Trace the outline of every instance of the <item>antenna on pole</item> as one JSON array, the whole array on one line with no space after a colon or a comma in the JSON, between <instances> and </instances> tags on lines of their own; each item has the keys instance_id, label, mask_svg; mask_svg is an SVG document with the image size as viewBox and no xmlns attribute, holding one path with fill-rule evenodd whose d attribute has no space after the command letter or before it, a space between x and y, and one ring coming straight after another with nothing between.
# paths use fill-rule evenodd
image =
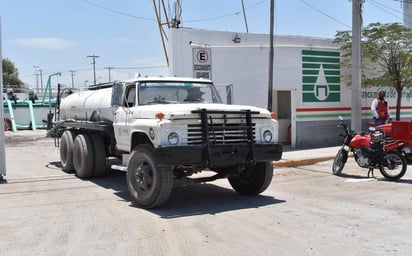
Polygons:
<instances>
[{"instance_id":1,"label":"antenna on pole","mask_svg":"<svg viewBox=\"0 0 412 256\"><path fill-rule=\"evenodd\" d=\"M165 26L167 29L174 28L179 28L181 21L181 13L182 9L181 2L180 0L176 0L175 3L175 16L170 22L166 9L165 5L164 0L158 0L158 3L156 3L156 0L153 0L153 4L155 12L159 30L162 42L162 44L167 65L169 66L169 60L167 48L166 43L168 40L167 34L165 30Z\"/></svg>"},{"instance_id":2,"label":"antenna on pole","mask_svg":"<svg viewBox=\"0 0 412 256\"><path fill-rule=\"evenodd\" d=\"M179 28L179 26L181 23L181 13L182 11L181 2L180 0L176 0L174 6L175 12L175 16L172 20L171 23L171 27L174 28Z\"/></svg>"}]
</instances>

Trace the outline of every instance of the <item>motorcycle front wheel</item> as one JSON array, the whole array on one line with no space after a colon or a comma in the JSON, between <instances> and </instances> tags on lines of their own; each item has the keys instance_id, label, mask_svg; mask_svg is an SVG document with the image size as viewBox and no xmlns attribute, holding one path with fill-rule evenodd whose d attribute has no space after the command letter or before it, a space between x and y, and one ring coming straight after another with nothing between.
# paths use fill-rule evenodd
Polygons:
<instances>
[{"instance_id":1,"label":"motorcycle front wheel","mask_svg":"<svg viewBox=\"0 0 412 256\"><path fill-rule=\"evenodd\" d=\"M332 171L334 175L340 175L344 167L347 160L348 152L342 148L338 151L338 152L333 162Z\"/></svg>"},{"instance_id":2,"label":"motorcycle front wheel","mask_svg":"<svg viewBox=\"0 0 412 256\"><path fill-rule=\"evenodd\" d=\"M381 174L386 178L390 180L397 180L404 176L406 172L407 168L407 162L405 158L399 152L395 151L388 151L384 156L381 161L380 166L379 166Z\"/></svg>"}]
</instances>

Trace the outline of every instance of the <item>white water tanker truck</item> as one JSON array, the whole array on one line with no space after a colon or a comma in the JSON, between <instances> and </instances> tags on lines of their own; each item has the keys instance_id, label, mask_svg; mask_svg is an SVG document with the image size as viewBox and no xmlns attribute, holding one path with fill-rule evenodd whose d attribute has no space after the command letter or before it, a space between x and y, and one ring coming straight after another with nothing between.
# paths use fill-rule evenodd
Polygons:
<instances>
[{"instance_id":1,"label":"white water tanker truck","mask_svg":"<svg viewBox=\"0 0 412 256\"><path fill-rule=\"evenodd\" d=\"M207 182L226 177L230 184L239 194L254 195L261 193L270 185L273 174L272 162L281 159L282 147L277 141L278 133L278 124L267 110L250 106L223 104L211 80L184 78L149 78L145 77L125 82L115 82L90 87L86 90L74 93L61 100L59 115L60 120L54 131L60 138L60 154L62 167L65 172L73 172L80 178L85 179L104 175L109 168L126 171L128 190L133 201L142 208L158 208L168 200L174 186L183 182Z\"/></svg>"}]
</instances>

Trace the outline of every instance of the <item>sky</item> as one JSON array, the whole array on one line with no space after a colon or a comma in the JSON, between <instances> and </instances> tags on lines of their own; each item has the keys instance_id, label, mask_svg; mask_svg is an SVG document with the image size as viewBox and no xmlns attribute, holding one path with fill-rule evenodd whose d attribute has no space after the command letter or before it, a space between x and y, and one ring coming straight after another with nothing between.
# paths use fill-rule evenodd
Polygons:
<instances>
[{"instance_id":1,"label":"sky","mask_svg":"<svg viewBox=\"0 0 412 256\"><path fill-rule=\"evenodd\" d=\"M95 62L96 79L98 83L113 80L132 79L136 74L147 75L167 75L168 73L152 0L0 0L1 36L2 57L11 60L19 71L19 78L35 90L41 87L41 81L45 87L50 75L52 87L59 83L69 87L73 85L78 88L94 83L93 54ZM242 12L242 0L182 0L182 27L190 28L237 32L245 32L261 34L270 34L270 0L243 0L245 13ZM337 31L351 30L352 20L352 2L348 0L275 0L275 35L296 35L312 37L333 38ZM363 26L373 22L388 23L397 22L402 23L402 3L398 0L365 0L363 7ZM164 0L168 10L173 10L174 0ZM173 17L174 12L170 11L169 16Z\"/></svg>"}]
</instances>

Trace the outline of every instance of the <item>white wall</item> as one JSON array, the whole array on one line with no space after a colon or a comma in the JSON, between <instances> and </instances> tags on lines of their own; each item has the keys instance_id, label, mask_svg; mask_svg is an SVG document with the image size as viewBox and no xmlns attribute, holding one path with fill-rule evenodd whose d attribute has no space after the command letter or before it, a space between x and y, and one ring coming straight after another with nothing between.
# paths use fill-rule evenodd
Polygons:
<instances>
[{"instance_id":1,"label":"white wall","mask_svg":"<svg viewBox=\"0 0 412 256\"><path fill-rule=\"evenodd\" d=\"M210 48L212 61L212 80L217 84L234 84L234 104L248 104L267 108L269 49L269 35L240 33L189 29L170 29L169 34L170 76L193 76L193 48ZM302 49L310 49L337 50L337 46L331 44L333 40L292 36L275 36L274 61L274 88L281 89L300 90L302 82L302 62L301 53ZM241 39L241 43L234 43L233 39L236 35Z\"/></svg>"}]
</instances>

